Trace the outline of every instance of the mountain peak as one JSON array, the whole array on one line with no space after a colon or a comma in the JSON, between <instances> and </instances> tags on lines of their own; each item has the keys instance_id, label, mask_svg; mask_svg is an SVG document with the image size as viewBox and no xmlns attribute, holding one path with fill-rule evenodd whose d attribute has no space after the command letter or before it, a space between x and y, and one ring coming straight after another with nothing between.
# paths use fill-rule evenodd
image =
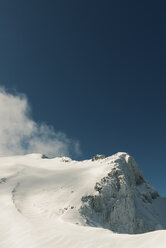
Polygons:
<instances>
[{"instance_id":1,"label":"mountain peak","mask_svg":"<svg viewBox=\"0 0 166 248\"><path fill-rule=\"evenodd\" d=\"M63 228L71 227L70 222L78 226L72 225L74 229L81 228L81 225L87 226L103 227L114 232L123 233L142 233L160 229L166 229L166 220L165 216L166 202L166 198L160 197L156 189L153 188L144 177L135 160L128 153L120 152L108 157L101 155L96 155L94 160L75 161L67 157L58 157L51 159L41 154L31 154L23 156L5 157L0 157L0 166L1 176L0 180L1 198L1 218L6 207L2 207L5 199L12 210L12 218L21 218L32 221L33 217L37 218L44 221L51 218L51 222L60 225L62 224ZM11 216L7 221L11 222Z\"/></svg>"},{"instance_id":2,"label":"mountain peak","mask_svg":"<svg viewBox=\"0 0 166 248\"><path fill-rule=\"evenodd\" d=\"M81 209L81 213L86 219L88 224L90 223L93 225L100 225L110 229L116 232L125 233L141 233L161 229L166 227L166 223L161 223L160 218L157 218L160 214L155 206L156 202L159 197L159 193L147 182L134 159L129 154L125 153L118 153L108 158L109 159L108 163L106 157L105 161L108 167L111 163L110 172L98 182L97 182L95 186L95 190L94 194L82 198L83 203Z\"/></svg>"}]
</instances>

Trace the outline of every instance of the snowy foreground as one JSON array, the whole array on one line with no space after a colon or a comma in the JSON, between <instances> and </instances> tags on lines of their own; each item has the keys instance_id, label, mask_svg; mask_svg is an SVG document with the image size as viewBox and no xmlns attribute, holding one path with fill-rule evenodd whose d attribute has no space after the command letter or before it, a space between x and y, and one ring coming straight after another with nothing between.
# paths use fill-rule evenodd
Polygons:
<instances>
[{"instance_id":1,"label":"snowy foreground","mask_svg":"<svg viewBox=\"0 0 166 248\"><path fill-rule=\"evenodd\" d=\"M51 159L43 158L41 154L32 154L23 156L5 157L0 157L0 248L108 248L166 248L166 218L165 214L166 208L166 199L159 196L158 192L148 184L133 159L127 153L119 153L107 158L82 161L73 161L68 158L55 158Z\"/></svg>"}]
</instances>

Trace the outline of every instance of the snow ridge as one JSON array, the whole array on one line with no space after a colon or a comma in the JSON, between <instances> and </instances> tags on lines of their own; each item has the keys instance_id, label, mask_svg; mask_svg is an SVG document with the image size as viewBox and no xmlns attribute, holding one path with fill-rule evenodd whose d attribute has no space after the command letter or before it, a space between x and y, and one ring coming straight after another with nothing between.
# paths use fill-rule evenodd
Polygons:
<instances>
[{"instance_id":1,"label":"snow ridge","mask_svg":"<svg viewBox=\"0 0 166 248\"><path fill-rule=\"evenodd\" d=\"M148 183L142 174L133 158L126 153L119 153L106 158L102 155L96 155L92 159L83 161L74 161L67 157L48 158L47 156L40 154L31 154L23 156L4 157L0 157L0 218L1 222L0 229L0 248L46 248L69 248L118 248L122 246L124 248L165 248L166 238L166 230L161 230L153 232L148 231L160 229L166 229L166 220L165 216L166 202L166 198L160 197L158 192ZM144 233L137 235L127 235L130 233Z\"/></svg>"}]
</instances>

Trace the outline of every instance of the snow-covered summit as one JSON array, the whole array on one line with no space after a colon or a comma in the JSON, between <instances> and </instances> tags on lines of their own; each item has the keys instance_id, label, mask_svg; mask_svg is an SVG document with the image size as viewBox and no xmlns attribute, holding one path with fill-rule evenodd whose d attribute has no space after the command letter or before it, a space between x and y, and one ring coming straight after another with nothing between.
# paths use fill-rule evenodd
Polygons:
<instances>
[{"instance_id":1,"label":"snow-covered summit","mask_svg":"<svg viewBox=\"0 0 166 248\"><path fill-rule=\"evenodd\" d=\"M166 218L162 219L163 214L158 207L161 203L162 207L166 207L166 199L159 197L159 193L147 182L135 161L132 157L125 153L118 153L108 158L105 161L108 167L110 164L110 172L98 181L95 186L95 192L90 195L82 197L83 204L81 208L81 213L87 218L87 222L92 225L101 225L116 232L125 233L141 233L166 228Z\"/></svg>"},{"instance_id":2,"label":"snow-covered summit","mask_svg":"<svg viewBox=\"0 0 166 248\"><path fill-rule=\"evenodd\" d=\"M81 161L74 161L67 157L58 157L50 159L42 154L31 154L23 156L4 157L0 157L0 217L1 221L0 230L0 247L5 248L28 247L37 248L53 247L62 248L70 247L74 248L87 247L106 248L111 246L114 248L122 246L129 248L147 247L165 248L164 236L166 231L159 231L152 234L132 236L114 234L117 233L142 233L160 229L166 229L166 220L165 215L166 203L166 199L159 196L159 193L148 183L139 169L134 159L126 153L118 153L114 155L106 158L102 155L98 155L93 159ZM153 242L150 241L153 234Z\"/></svg>"}]
</instances>

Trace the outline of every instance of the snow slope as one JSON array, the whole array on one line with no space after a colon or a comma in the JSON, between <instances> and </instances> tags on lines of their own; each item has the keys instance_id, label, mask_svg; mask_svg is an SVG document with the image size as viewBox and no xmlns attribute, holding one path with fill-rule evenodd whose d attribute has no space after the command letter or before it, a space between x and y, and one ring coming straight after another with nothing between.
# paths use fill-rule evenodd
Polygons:
<instances>
[{"instance_id":1,"label":"snow slope","mask_svg":"<svg viewBox=\"0 0 166 248\"><path fill-rule=\"evenodd\" d=\"M139 234L123 234L126 233L137 233L146 231L166 228L166 219L165 215L166 203L166 199L159 197L158 192L152 187L147 182L132 158L127 153L118 153L110 157L96 160L74 161L68 158L55 158L51 159L43 158L41 154L32 154L23 156L5 157L0 157L0 248L69 248L89 248L93 247L98 248L115 248L119 247L130 248L149 248L166 248L166 230L160 230Z\"/></svg>"}]
</instances>

